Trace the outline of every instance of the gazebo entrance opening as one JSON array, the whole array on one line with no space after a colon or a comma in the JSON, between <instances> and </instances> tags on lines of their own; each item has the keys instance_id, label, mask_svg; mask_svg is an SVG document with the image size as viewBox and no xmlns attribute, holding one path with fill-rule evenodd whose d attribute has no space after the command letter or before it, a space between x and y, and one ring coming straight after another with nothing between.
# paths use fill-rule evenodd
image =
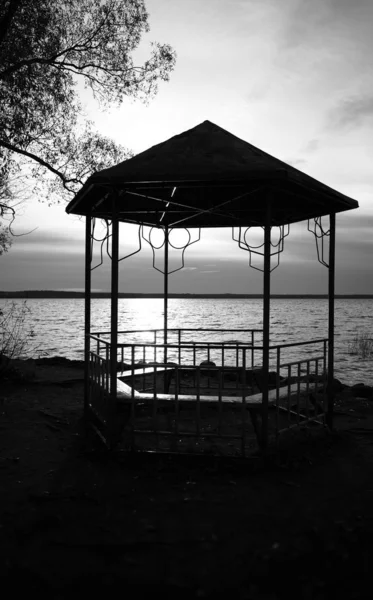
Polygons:
<instances>
[{"instance_id":1,"label":"gazebo entrance opening","mask_svg":"<svg viewBox=\"0 0 373 600\"><path fill-rule=\"evenodd\" d=\"M357 203L252 146L207 121L110 169L94 174L68 206L67 212L86 216L85 383L85 416L110 448L121 442L129 449L246 455L260 448L264 453L272 442L278 442L285 431L307 425L332 427L333 407L335 213L358 207ZM201 230L210 227L232 227L232 238L251 256L261 253L263 262L263 326L261 330L168 329L168 292L170 235L173 229L187 228L199 230L196 241L189 235L188 241L181 249L183 258L186 248L199 239ZM329 270L329 324L327 337L293 344L270 345L270 293L271 271L278 265L290 224L305 220L316 239L318 259ZM163 230L163 267L164 285L164 326L162 330L124 332L118 325L118 288L119 242L119 222L139 224L139 240L145 239L152 245L151 237L145 235L144 225ZM107 241L111 240L111 331L91 332L91 280L93 231L96 218L107 222ZM250 227L262 227L264 244L254 248L246 239ZM327 257L324 251L325 236L329 239ZM274 227L280 232L275 241Z\"/></svg>"}]
</instances>

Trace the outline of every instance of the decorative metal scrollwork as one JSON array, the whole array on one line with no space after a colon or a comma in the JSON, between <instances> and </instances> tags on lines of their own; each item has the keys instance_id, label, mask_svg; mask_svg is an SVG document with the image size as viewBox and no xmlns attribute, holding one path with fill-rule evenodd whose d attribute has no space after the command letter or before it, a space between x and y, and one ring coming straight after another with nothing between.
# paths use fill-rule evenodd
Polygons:
<instances>
[{"instance_id":1,"label":"decorative metal scrollwork","mask_svg":"<svg viewBox=\"0 0 373 600\"><path fill-rule=\"evenodd\" d=\"M104 236L101 238L95 237L95 233L96 219L93 217L93 221L91 237L91 259L93 256L93 245L94 241L101 243L100 250L100 261L98 264L91 268L92 272L94 270L103 264L103 260L104 248L106 244L106 253L111 260L112 258L109 241L112 236L111 228L112 226L112 221L104 219L106 230ZM118 259L118 263L140 252L142 248L142 225L140 225L138 229L138 235L139 247L134 251Z\"/></svg>"},{"instance_id":2,"label":"decorative metal scrollwork","mask_svg":"<svg viewBox=\"0 0 373 600\"><path fill-rule=\"evenodd\" d=\"M106 230L103 237L101 238L95 236L96 222L96 218L92 218L91 243L91 262L93 258L93 246L95 241L100 243L100 262L92 268L91 266L91 271L95 270L103 264L103 258L104 248L106 244L106 253L109 254L109 241L112 234L111 234L110 230L112 222L106 219L103 220L106 226Z\"/></svg>"},{"instance_id":3,"label":"decorative metal scrollwork","mask_svg":"<svg viewBox=\"0 0 373 600\"><path fill-rule=\"evenodd\" d=\"M156 266L156 250L159 250L165 246L166 238L165 229L151 227L147 237L144 231L144 226L139 224L138 233L138 248L134 251L118 259L118 263L140 252L142 248L142 240L145 240L151 247L153 255L153 268L164 274L164 270ZM91 261L93 256L93 248L94 242L100 242L100 259L99 263L91 268L92 272L103 264L105 247L106 249L106 254L112 259L110 248L110 239L112 236L112 220L102 219L105 225L105 230L102 237L95 235L96 223L96 218L92 218L91 243ZM168 228L168 245L173 249L182 251L181 258L181 266L168 272L169 275L183 269L185 265L184 255L187 248L200 240L201 234L201 228L198 229L198 239L192 240L191 231L187 228L182 228L186 232L188 237L187 241L184 245L179 246L171 242L170 237L173 231L180 230L173 228ZM152 240L152 233L155 228L163 232L164 238L160 245L156 245Z\"/></svg>"},{"instance_id":4,"label":"decorative metal scrollwork","mask_svg":"<svg viewBox=\"0 0 373 600\"><path fill-rule=\"evenodd\" d=\"M326 260L324 256L325 250L325 244L324 242L325 238L330 236L330 221L329 224L329 229L325 230L322 224L322 216L313 219L312 225L310 225L311 221L309 218L307 227L308 231L314 235L316 243L317 255L318 261L327 268L329 268L329 264Z\"/></svg>"},{"instance_id":5,"label":"decorative metal scrollwork","mask_svg":"<svg viewBox=\"0 0 373 600\"><path fill-rule=\"evenodd\" d=\"M170 234L177 229L169 228L168 233L168 245L172 248L176 250L182 250L181 261L182 262L181 266L166 273L169 275L183 269L185 265L184 257L186 249L190 246L196 243L200 240L201 234L201 228L198 229L198 236L196 240L192 240L191 232L187 227L182 229L187 232L188 238L187 243L181 246L177 246L170 241ZM160 229L163 231L164 237L163 242L158 246L153 243L151 238L152 232L155 228L151 227L149 231L148 237L145 236L143 227L141 232L142 237L150 246L152 250L153 258L153 268L163 274L165 274L165 270L156 266L156 250L160 250L165 246L166 240L166 233L165 229Z\"/></svg>"},{"instance_id":6,"label":"decorative metal scrollwork","mask_svg":"<svg viewBox=\"0 0 373 600\"><path fill-rule=\"evenodd\" d=\"M244 231L242 227L236 228L232 227L232 239L238 243L239 248L249 252L249 266L259 271L263 272L264 268L255 266L252 262L253 254L264 257L264 242L255 247L247 241L247 234L252 227L247 227ZM271 251L270 256L277 256L277 264L271 268L271 272L279 266L280 262L280 255L284 249L284 239L290 234L290 224L278 226L280 233L278 241L275 243L271 241L271 247L275 249L275 251ZM235 237L235 229L238 229L238 237ZM264 231L266 227L262 226L260 228ZM271 226L271 234L273 228Z\"/></svg>"}]
</instances>

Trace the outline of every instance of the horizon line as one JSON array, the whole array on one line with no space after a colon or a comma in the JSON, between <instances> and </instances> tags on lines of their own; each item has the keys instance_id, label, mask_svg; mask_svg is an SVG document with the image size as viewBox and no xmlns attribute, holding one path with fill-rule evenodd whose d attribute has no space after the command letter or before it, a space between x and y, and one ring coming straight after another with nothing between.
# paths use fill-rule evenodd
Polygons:
<instances>
[{"instance_id":1,"label":"horizon line","mask_svg":"<svg viewBox=\"0 0 373 600\"><path fill-rule=\"evenodd\" d=\"M85 298L85 292L81 291L41 290L20 290L18 291L0 291L0 298ZM263 294L211 293L170 293L167 298L223 298L236 298L259 299L263 298ZM296 294L271 294L270 297L278 299L303 298L327 299L329 294L305 294L300 293ZM132 293L118 292L118 298L164 298L163 293ZM373 299L373 294L335 294L333 298L358 299ZM91 298L102 299L112 297L110 292L97 292L91 292Z\"/></svg>"}]
</instances>

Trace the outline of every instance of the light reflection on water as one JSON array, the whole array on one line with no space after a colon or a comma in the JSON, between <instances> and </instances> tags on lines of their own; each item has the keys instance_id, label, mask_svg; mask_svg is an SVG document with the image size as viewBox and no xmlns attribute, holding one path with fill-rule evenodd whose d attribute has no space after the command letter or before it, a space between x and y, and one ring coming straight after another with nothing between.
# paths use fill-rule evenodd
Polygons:
<instances>
[{"instance_id":1,"label":"light reflection on water","mask_svg":"<svg viewBox=\"0 0 373 600\"><path fill-rule=\"evenodd\" d=\"M27 305L31 310L28 321L35 332L34 344L44 353L49 356L58 355L74 359L83 358L84 320L84 299L27 299ZM262 328L262 301L258 299L169 299L169 328L246 328ZM348 354L348 340L352 338L357 330L369 334L373 339L373 299L342 299L336 301L335 324L335 372L337 377L346 383L354 383L363 382L373 384L372 358L363 360L359 357ZM326 299L273 299L271 303L271 344L297 342L327 337L328 304ZM163 329L163 299L158 299L119 299L119 328L124 330L129 329ZM92 304L92 331L110 331L110 301L106 299L93 299ZM299 351L289 351L288 358L296 360L299 356ZM227 334L226 339L237 339L237 335ZM303 350L305 355L310 351L306 346ZM1 301L0 306L4 305L5 301Z\"/></svg>"}]
</instances>

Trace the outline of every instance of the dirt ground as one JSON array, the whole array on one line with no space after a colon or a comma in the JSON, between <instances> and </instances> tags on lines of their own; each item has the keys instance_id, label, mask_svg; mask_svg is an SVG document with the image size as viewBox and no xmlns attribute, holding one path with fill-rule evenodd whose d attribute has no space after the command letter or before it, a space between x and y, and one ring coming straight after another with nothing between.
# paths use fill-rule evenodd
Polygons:
<instances>
[{"instance_id":1,"label":"dirt ground","mask_svg":"<svg viewBox=\"0 0 373 600\"><path fill-rule=\"evenodd\" d=\"M2 598L16 598L35 592L38 598L97 598L108 592L120 593L126 598L201 598L278 599L371 598L371 569L373 557L373 400L353 398L347 388L338 394L335 432L308 436L283 451L280 461L264 464L259 458L248 461L192 457L188 458L118 453L109 455L91 435L87 435L82 424L83 372L78 366L37 366L36 379L29 383L2 382L0 393L0 482L1 486L0 541L0 573Z\"/></svg>"}]
</instances>

